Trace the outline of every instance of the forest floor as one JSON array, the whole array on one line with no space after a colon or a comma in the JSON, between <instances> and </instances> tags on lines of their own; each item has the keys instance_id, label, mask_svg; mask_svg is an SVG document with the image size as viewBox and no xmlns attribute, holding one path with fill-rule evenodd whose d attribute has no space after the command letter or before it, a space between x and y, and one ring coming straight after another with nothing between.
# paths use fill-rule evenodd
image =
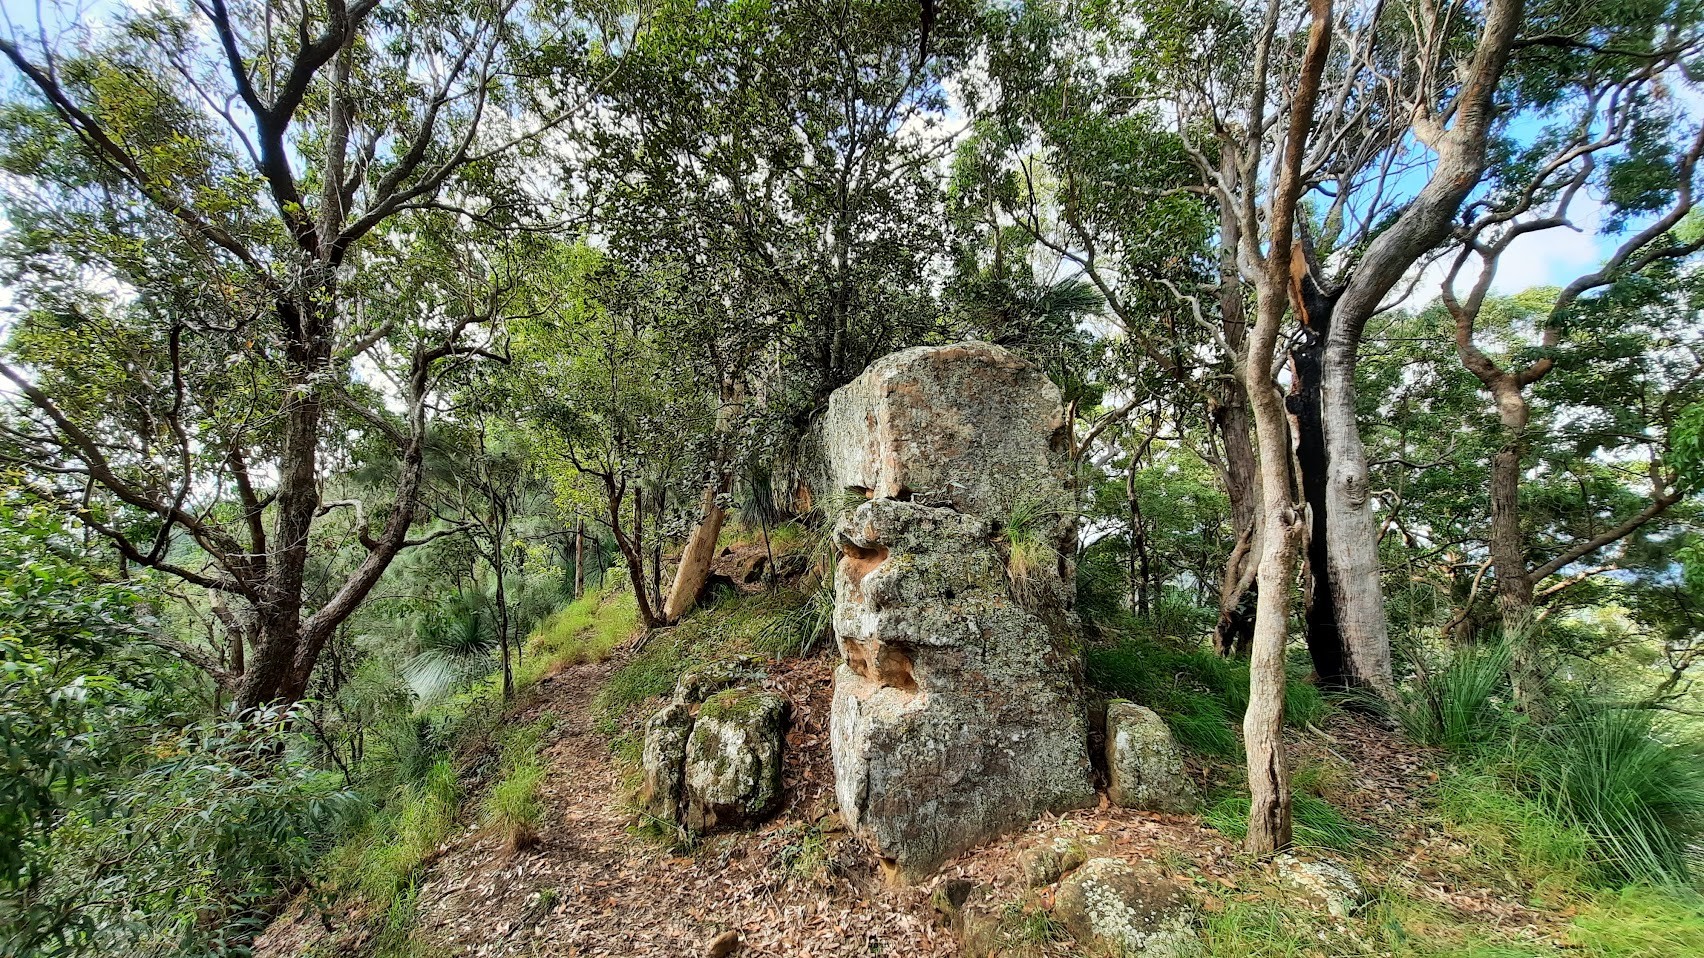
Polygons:
<instances>
[{"instance_id":1,"label":"forest floor","mask_svg":"<svg viewBox=\"0 0 1704 958\"><path fill-rule=\"evenodd\" d=\"M825 727L831 695L830 662L823 656L780 663L767 683L792 701L786 774L788 803L782 814L759 830L713 836L687 848L640 827L632 800L635 773L612 750L593 703L600 688L623 663L621 654L611 661L571 666L546 678L505 723L513 728L550 718L553 730L544 749L543 816L535 845L507 853L498 838L468 821L452 834L420 881L408 955L620 956L627 958L712 954L712 943L735 932L743 955L800 958L883 955L952 956L959 946L930 904L930 892L941 881L962 876L984 884L1012 906L1015 954L1054 956L1082 954L1044 919L1050 889L1027 890L1014 860L1019 851L1062 830L1100 834L1109 844L1105 854L1152 863L1195 888L1208 917L1255 903L1282 910L1316 906L1287 896L1270 867L1240 854L1236 842L1193 816L1169 816L1101 806L1051 818L959 858L928 884L891 888L872 868L869 857L832 814L832 771ZM1522 903L1524 896L1506 883L1465 881L1455 865L1473 852L1440 829L1418 795L1439 776L1432 755L1356 718L1338 714L1324 728L1293 736L1298 761L1338 769L1327 784L1333 804L1376 841L1353 858L1354 870L1377 895L1397 893L1410 904L1404 919L1542 948L1564 939L1566 919ZM308 907L297 905L276 922L256 948L259 958L355 952L353 942L331 943ZM1320 935L1338 940L1330 952L1384 953L1356 922L1321 917ZM1226 770L1199 768L1200 777L1223 775Z\"/></svg>"},{"instance_id":2,"label":"forest floor","mask_svg":"<svg viewBox=\"0 0 1704 958\"><path fill-rule=\"evenodd\" d=\"M433 837L414 849L405 878L376 898L329 874L287 906L255 946L255 958L434 958L511 955L551 958L958 956L959 942L932 904L932 893L953 878L980 883L1000 909L1001 958L1070 958L1088 955L1051 916L1053 885L1029 888L1017 863L1020 852L1067 833L1099 835L1102 854L1152 866L1194 893L1207 958L1532 958L1565 954L1588 958L1680 958L1704 953L1704 923L1689 900L1605 890L1587 883L1577 848L1449 752L1419 747L1367 717L1333 706L1285 733L1296 803L1297 859L1327 861L1352 872L1366 894L1347 916L1287 884L1279 865L1242 854L1238 832L1248 813L1236 754L1188 758L1206 800L1201 815L1167 815L1100 806L1057 815L963 855L917 887L891 887L836 815L827 725L832 697L832 650L796 658L774 644L773 625L799 607L797 598L746 593L636 646L631 609L594 601L568 622L569 640L541 646L539 676L506 708L496 699L483 730L451 747L461 786ZM684 668L734 653L771 656L766 686L790 700L782 812L762 827L688 841L638 814L636 748L642 723ZM482 822L502 742L535 728L539 810L535 841L516 851ZM355 843L356 858L384 860L387 839L409 831L394 823ZM1161 687L1184 678L1153 665Z\"/></svg>"}]
</instances>

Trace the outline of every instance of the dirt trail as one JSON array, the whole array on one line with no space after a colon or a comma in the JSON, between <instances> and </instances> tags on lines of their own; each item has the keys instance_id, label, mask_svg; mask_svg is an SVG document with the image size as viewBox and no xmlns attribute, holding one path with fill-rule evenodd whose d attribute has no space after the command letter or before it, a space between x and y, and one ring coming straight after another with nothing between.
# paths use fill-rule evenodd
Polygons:
<instances>
[{"instance_id":1,"label":"dirt trail","mask_svg":"<svg viewBox=\"0 0 1704 958\"><path fill-rule=\"evenodd\" d=\"M420 890L416 935L429 948L456 955L641 956L701 955L719 933L736 929L743 943L739 956L955 955L951 935L935 925L924 891L882 887L851 843L807 832L796 817L787 816L759 831L711 838L688 857L631 831L632 813L622 805L628 787L611 757L608 740L595 730L592 700L614 665L607 663L569 668L544 682L536 701L510 720L521 725L548 714L556 718L556 730L544 753L549 769L542 789L545 812L539 845L508 858L495 838L470 829L435 863ZM795 699L795 733L806 732L827 710L824 682L786 688Z\"/></svg>"}]
</instances>

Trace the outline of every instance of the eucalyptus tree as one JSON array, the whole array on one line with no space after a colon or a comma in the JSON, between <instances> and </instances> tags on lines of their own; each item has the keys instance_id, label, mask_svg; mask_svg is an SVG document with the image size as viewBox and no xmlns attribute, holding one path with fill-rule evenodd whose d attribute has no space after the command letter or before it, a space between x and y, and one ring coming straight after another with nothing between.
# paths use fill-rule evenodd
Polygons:
<instances>
[{"instance_id":1,"label":"eucalyptus tree","mask_svg":"<svg viewBox=\"0 0 1704 958\"><path fill-rule=\"evenodd\" d=\"M1511 147L1463 217L1441 289L1460 361L1490 396L1502 442L1491 458L1489 555L1505 631L1519 640L1521 688L1530 695L1537 651L1529 635L1536 591L1541 584L1631 534L1679 502L1685 492L1663 448L1669 425L1695 393L1688 388L1701 372L1695 339L1697 263L1704 235L1693 220L1704 148L1704 120L1692 114L1682 93L1696 94L1695 62L1704 51L1704 16L1694 5L1636 4L1630 7L1542 10L1545 32L1523 55L1509 95L1510 109L1544 117L1541 133ZM1535 389L1574 390L1601 381L1606 364L1626 374L1616 385L1624 403L1579 455L1605 457L1618 465L1642 464L1645 493L1636 507L1606 516L1592 533L1539 557L1522 507ZM1591 230L1611 246L1603 261L1562 284L1547 301L1526 300L1522 321L1487 330L1486 311L1500 304L1492 294L1492 282L1512 251L1565 230ZM1642 357L1624 355L1632 341Z\"/></svg>"},{"instance_id":2,"label":"eucalyptus tree","mask_svg":"<svg viewBox=\"0 0 1704 958\"><path fill-rule=\"evenodd\" d=\"M1152 69L1127 5L1066 6L1033 4L989 15L992 48L988 83L977 100L982 123L961 150L954 183L959 217L981 219L993 229L989 268L996 271L1034 246L1047 251L1102 296L1107 316L1124 341L1103 375L1114 402L1083 436L1086 445L1136 410L1151 378L1160 377L1201 405L1214 436L1202 447L1229 495L1236 542L1221 573L1218 647L1245 652L1252 617L1246 604L1253 579L1258 491L1248 396L1232 367L1246 336L1245 291L1235 269L1235 221L1217 222L1222 211L1209 202L1183 139L1168 129L1149 101L1134 95L1140 77ZM1219 296L1203 298L1194 291L1218 281ZM1238 68L1229 62L1204 67L1230 72ZM1216 232L1232 239L1215 247Z\"/></svg>"},{"instance_id":3,"label":"eucalyptus tree","mask_svg":"<svg viewBox=\"0 0 1704 958\"><path fill-rule=\"evenodd\" d=\"M641 622L649 629L665 624L667 601L651 594L646 572L646 546L655 544L660 530L646 531L645 491L671 486L691 463L690 450L703 447L716 428L717 406L678 358L683 346L663 334L681 320L664 318L682 309L679 274L659 266L630 266L587 244L552 243L533 263L528 313L512 322L513 358L501 381L505 402L521 423L531 456L551 472L560 504L601 518L627 568ZM660 580L661 571L654 556L650 572Z\"/></svg>"},{"instance_id":4,"label":"eucalyptus tree","mask_svg":"<svg viewBox=\"0 0 1704 958\"><path fill-rule=\"evenodd\" d=\"M376 0L292 4L217 0L112 13L104 23L16 28L0 45L23 90L4 104L8 260L23 317L1 371L9 384L5 456L31 478L31 486L110 542L125 560L214 594L242 669L208 668L244 707L302 697L327 638L355 610L411 536L420 498L423 445L442 369L489 352L497 269L487 262L461 288L416 287L407 267L416 240L432 234L489 235L525 221L528 201L509 165L578 108L581 71L564 67L588 56L607 64L612 42L587 53L584 30L558 6L513 0L385 5ZM391 444L399 465L390 497L353 513L363 559L323 603L305 600L305 571L327 536L322 492L328 448L355 433Z\"/></svg>"}]
</instances>

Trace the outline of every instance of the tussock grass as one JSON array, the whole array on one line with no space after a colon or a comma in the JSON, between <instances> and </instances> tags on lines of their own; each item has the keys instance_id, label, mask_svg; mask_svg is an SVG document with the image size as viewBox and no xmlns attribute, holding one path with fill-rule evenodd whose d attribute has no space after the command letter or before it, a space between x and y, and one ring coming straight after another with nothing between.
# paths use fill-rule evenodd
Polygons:
<instances>
[{"instance_id":1,"label":"tussock grass","mask_svg":"<svg viewBox=\"0 0 1704 958\"><path fill-rule=\"evenodd\" d=\"M1423 672L1406 688L1396 714L1409 738L1422 744L1457 749L1475 746L1506 737L1510 731L1510 716L1506 709L1512 653L1509 644L1497 643L1490 645L1457 649L1440 668Z\"/></svg>"},{"instance_id":2,"label":"tussock grass","mask_svg":"<svg viewBox=\"0 0 1704 958\"><path fill-rule=\"evenodd\" d=\"M483 803L484 826L499 836L504 853L511 855L536 845L543 809L540 793L545 767L535 759L521 762L506 770L501 778L492 786Z\"/></svg>"},{"instance_id":3,"label":"tussock grass","mask_svg":"<svg viewBox=\"0 0 1704 958\"><path fill-rule=\"evenodd\" d=\"M1508 763L1518 786L1554 814L1592 836L1609 871L1620 880L1640 883L1686 885L1694 878L1704 831L1704 748L1666 735L1650 711L1585 705L1574 708L1555 723L1534 729L1531 744L1514 747Z\"/></svg>"},{"instance_id":4,"label":"tussock grass","mask_svg":"<svg viewBox=\"0 0 1704 958\"><path fill-rule=\"evenodd\" d=\"M409 893L424 868L453 829L462 793L453 765L446 755L433 763L424 779L407 785L359 832L328 854L326 869L332 889L355 894L378 913L389 914Z\"/></svg>"},{"instance_id":5,"label":"tussock grass","mask_svg":"<svg viewBox=\"0 0 1704 958\"><path fill-rule=\"evenodd\" d=\"M1225 659L1204 648L1180 648L1151 640L1127 637L1113 643L1090 646L1087 652L1087 675L1092 686L1151 708L1164 717L1182 747L1200 754L1225 758L1236 758L1241 748L1236 732L1248 704L1248 668L1246 662ZM1306 665L1292 662L1285 706L1285 721L1294 728L1322 722L1332 709L1316 687L1305 681Z\"/></svg>"},{"instance_id":6,"label":"tussock grass","mask_svg":"<svg viewBox=\"0 0 1704 958\"><path fill-rule=\"evenodd\" d=\"M534 683L544 676L567 666L603 660L638 628L638 612L635 598L630 591L622 590L608 596L590 592L546 617L527 639L527 654L517 678L524 685Z\"/></svg>"}]
</instances>

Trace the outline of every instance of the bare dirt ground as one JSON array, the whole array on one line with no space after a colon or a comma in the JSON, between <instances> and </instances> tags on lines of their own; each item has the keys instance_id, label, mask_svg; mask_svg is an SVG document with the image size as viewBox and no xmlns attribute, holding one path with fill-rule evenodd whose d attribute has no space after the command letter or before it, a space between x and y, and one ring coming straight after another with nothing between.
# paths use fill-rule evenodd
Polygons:
<instances>
[{"instance_id":1,"label":"bare dirt ground","mask_svg":"<svg viewBox=\"0 0 1704 958\"><path fill-rule=\"evenodd\" d=\"M471 831L436 863L420 891L416 934L428 950L460 955L665 956L701 955L724 931L738 932L744 956L950 955L957 951L950 934L937 924L923 889L887 889L844 837L809 828L811 811L822 806L823 769L795 765L788 769L789 811L759 831L710 839L686 855L634 830L634 814L625 802L632 785L611 757L609 741L593 728L592 698L613 664L575 666L547 680L538 701L514 719L523 724L550 713L556 719L556 740L544 751L549 770L542 790L546 811L539 844L512 857L503 854L494 838ZM827 671L823 663L807 663L770 680L796 703L789 742L791 754L826 758Z\"/></svg>"}]
</instances>

